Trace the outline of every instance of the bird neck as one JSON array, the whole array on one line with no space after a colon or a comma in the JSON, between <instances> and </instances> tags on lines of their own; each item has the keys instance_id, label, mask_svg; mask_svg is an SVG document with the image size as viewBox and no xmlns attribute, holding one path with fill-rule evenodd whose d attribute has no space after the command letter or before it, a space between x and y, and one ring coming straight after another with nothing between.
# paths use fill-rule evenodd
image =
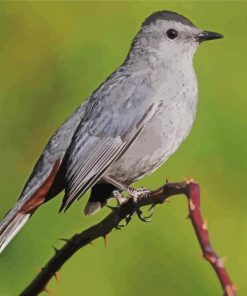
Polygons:
<instances>
[{"instance_id":1,"label":"bird neck","mask_svg":"<svg viewBox=\"0 0 247 296\"><path fill-rule=\"evenodd\" d=\"M129 53L128 57L125 61L120 72L124 73L132 79L137 85L141 85L145 84L145 86L153 90L153 91L166 94L167 93L174 98L177 94L185 91L190 84L190 90L195 91L195 94L190 94L193 98L197 96L197 82L192 61L193 54L189 51L181 54L174 52L173 56L172 53L156 51L140 52L136 48Z\"/></svg>"},{"instance_id":2,"label":"bird neck","mask_svg":"<svg viewBox=\"0 0 247 296\"><path fill-rule=\"evenodd\" d=\"M190 69L193 65L193 57L196 49L197 48L193 46L189 46L182 48L160 48L144 47L136 41L134 40L132 44L131 48L124 62L124 65L135 70L137 69L141 70L142 69L152 69L150 70L159 69L163 69L161 68L169 69L173 71L178 71Z\"/></svg>"},{"instance_id":3,"label":"bird neck","mask_svg":"<svg viewBox=\"0 0 247 296\"><path fill-rule=\"evenodd\" d=\"M179 77L182 76L186 76L188 72L194 71L193 68L193 59L192 61L193 54L189 51L181 54L174 52L175 53L162 52L158 50L153 50L149 49L148 51L144 52L145 51L140 52L136 48L130 52L123 65L127 71L131 73L138 72L142 71L143 73L148 72L157 73L158 76L166 76L166 77L170 75Z\"/></svg>"}]
</instances>

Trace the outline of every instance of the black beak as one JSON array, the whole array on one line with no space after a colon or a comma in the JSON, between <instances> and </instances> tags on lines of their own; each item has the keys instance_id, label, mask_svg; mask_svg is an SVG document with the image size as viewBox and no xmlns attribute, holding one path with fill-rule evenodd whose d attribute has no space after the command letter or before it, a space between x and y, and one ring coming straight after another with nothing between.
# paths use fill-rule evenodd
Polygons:
<instances>
[{"instance_id":1,"label":"black beak","mask_svg":"<svg viewBox=\"0 0 247 296\"><path fill-rule=\"evenodd\" d=\"M198 36L198 41L201 42L210 40L219 39L224 37L223 35L218 33L206 31L201 32Z\"/></svg>"}]
</instances>

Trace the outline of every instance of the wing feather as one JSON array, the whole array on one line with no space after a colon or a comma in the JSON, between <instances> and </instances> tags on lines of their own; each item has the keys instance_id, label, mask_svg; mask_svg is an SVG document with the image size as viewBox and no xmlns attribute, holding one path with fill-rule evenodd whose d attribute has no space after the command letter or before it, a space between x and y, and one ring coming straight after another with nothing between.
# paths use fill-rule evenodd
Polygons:
<instances>
[{"instance_id":1,"label":"wing feather","mask_svg":"<svg viewBox=\"0 0 247 296\"><path fill-rule=\"evenodd\" d=\"M115 138L111 138L107 139L107 144L105 141L97 147L97 154L93 153L95 154L87 161L92 164L89 166L87 162L81 161L77 169L78 173L71 176L71 178L67 180L68 184L66 188L65 201L61 209L61 211L64 207L66 211L74 200L75 200L86 192L89 188L95 184L104 172L119 154L126 145L119 137ZM84 166L88 166L86 170L84 170Z\"/></svg>"},{"instance_id":2,"label":"wing feather","mask_svg":"<svg viewBox=\"0 0 247 296\"><path fill-rule=\"evenodd\" d=\"M106 171L132 144L141 131L145 123L151 118L154 113L154 104L152 104L140 118L139 121L135 121L129 129L120 135L114 137L109 135L103 135L93 136L85 130L78 130L77 136L76 134L74 142L68 151L66 182L65 194L60 211L66 211L76 199L78 199L103 176Z\"/></svg>"},{"instance_id":3,"label":"wing feather","mask_svg":"<svg viewBox=\"0 0 247 296\"><path fill-rule=\"evenodd\" d=\"M95 137L94 138L95 145L93 150L89 153L88 157L86 157L88 153L85 153L86 156L80 155L79 159L73 161L69 164L67 178L67 184L63 201L60 211L66 211L75 200L79 198L102 177L105 172L110 166L113 163L127 150L134 141L141 131L145 122L151 118L153 108L150 106L141 119L135 126L132 131L130 131L121 136L113 137L107 137L102 139ZM89 148L84 145L82 150L86 150ZM92 147L92 143L90 140L88 146Z\"/></svg>"}]
</instances>

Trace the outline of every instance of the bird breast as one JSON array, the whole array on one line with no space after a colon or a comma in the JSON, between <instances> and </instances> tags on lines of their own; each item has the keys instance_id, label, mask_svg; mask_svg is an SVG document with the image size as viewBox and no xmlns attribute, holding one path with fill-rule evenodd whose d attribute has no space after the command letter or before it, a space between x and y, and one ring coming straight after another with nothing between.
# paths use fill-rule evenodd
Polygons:
<instances>
[{"instance_id":1,"label":"bird breast","mask_svg":"<svg viewBox=\"0 0 247 296\"><path fill-rule=\"evenodd\" d=\"M155 100L158 101L157 108L152 118L144 127L142 131L135 141L123 155L108 170L106 175L111 176L117 180L128 184L151 173L167 160L177 149L190 131L195 118L197 103L197 81L194 72L183 74L183 79L178 80L174 80L174 86L169 82L169 89L166 82L164 87L160 87L155 93Z\"/></svg>"}]
</instances>

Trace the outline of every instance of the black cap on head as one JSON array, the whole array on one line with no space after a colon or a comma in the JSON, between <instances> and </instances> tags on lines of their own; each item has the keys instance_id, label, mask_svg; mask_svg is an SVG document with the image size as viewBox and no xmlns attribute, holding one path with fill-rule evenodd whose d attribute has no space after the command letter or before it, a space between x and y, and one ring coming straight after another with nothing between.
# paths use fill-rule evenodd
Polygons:
<instances>
[{"instance_id":1,"label":"black cap on head","mask_svg":"<svg viewBox=\"0 0 247 296\"><path fill-rule=\"evenodd\" d=\"M162 11L159 11L152 14L147 18L145 20L142 25L142 26L146 26L158 20L163 20L179 22L183 24L188 26L195 27L195 25L189 20L185 17L177 13L171 11L167 11L166 10Z\"/></svg>"}]
</instances>

